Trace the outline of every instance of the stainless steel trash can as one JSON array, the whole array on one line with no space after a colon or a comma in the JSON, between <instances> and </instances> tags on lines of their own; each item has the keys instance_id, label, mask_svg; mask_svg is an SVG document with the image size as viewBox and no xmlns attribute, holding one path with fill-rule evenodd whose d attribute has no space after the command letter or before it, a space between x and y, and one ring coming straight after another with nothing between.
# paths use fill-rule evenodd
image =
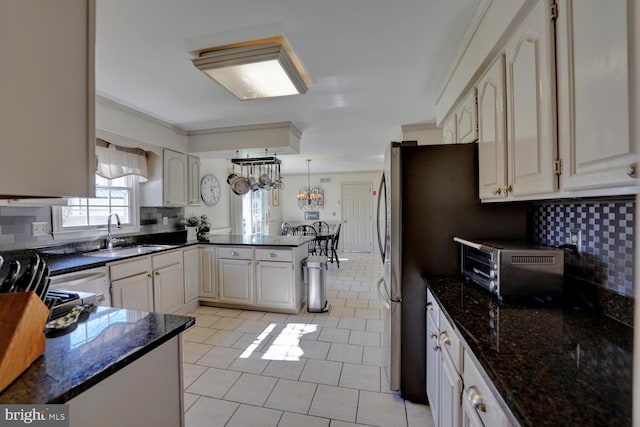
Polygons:
<instances>
[{"instance_id":1,"label":"stainless steel trash can","mask_svg":"<svg viewBox=\"0 0 640 427\"><path fill-rule=\"evenodd\" d=\"M307 286L307 308L308 312L327 312L330 307L326 299L325 284L327 261L327 256L308 256L303 262L304 281Z\"/></svg>"}]
</instances>

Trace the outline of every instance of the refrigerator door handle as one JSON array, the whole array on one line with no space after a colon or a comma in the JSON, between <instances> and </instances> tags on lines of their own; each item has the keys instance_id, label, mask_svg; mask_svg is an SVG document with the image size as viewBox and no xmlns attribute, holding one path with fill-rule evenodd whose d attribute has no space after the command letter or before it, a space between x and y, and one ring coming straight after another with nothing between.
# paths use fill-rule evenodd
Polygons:
<instances>
[{"instance_id":1,"label":"refrigerator door handle","mask_svg":"<svg viewBox=\"0 0 640 427\"><path fill-rule=\"evenodd\" d=\"M387 200L386 183L385 174L383 173L382 175L378 193L377 206L377 221L376 226L379 249L383 264L386 257L386 230L385 233L385 243L383 244L382 238L382 234L380 228L380 208L384 193L384 222L385 228L387 225Z\"/></svg>"},{"instance_id":2,"label":"refrigerator door handle","mask_svg":"<svg viewBox=\"0 0 640 427\"><path fill-rule=\"evenodd\" d=\"M390 298L388 298L388 293L387 296L383 295L382 289L381 289L384 284L384 286L386 291L386 285L384 279L384 277L381 277L379 281L378 280L377 288L380 300L384 307L388 310L390 309Z\"/></svg>"}]
</instances>

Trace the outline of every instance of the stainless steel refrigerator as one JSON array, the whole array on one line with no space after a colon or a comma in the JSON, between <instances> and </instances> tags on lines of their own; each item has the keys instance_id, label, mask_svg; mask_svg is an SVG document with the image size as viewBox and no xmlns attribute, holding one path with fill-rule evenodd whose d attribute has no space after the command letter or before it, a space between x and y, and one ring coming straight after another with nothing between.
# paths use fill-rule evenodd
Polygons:
<instances>
[{"instance_id":1,"label":"stainless steel refrigerator","mask_svg":"<svg viewBox=\"0 0 640 427\"><path fill-rule=\"evenodd\" d=\"M418 402L426 402L426 351L426 287L423 277L430 274L451 276L460 274L460 247L453 240L454 236L490 239L527 239L527 214L525 205L510 203L480 203L478 192L478 155L477 144L435 145L419 146L414 142L390 143L385 156L385 168L379 188L377 226L380 251L385 273L378 283L378 290L384 309L383 347L387 377L392 390L398 390L403 398Z\"/></svg>"}]
</instances>

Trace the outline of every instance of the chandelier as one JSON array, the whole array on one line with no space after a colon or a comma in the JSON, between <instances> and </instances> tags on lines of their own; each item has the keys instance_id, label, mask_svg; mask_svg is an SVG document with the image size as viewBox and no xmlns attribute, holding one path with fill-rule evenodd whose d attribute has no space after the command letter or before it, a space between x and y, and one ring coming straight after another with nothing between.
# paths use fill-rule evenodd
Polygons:
<instances>
[{"instance_id":1,"label":"chandelier","mask_svg":"<svg viewBox=\"0 0 640 427\"><path fill-rule=\"evenodd\" d=\"M310 165L311 159L307 159L307 187L301 188L297 195L298 205L299 209L313 209L324 208L324 190L320 187L311 187L310 182Z\"/></svg>"}]
</instances>

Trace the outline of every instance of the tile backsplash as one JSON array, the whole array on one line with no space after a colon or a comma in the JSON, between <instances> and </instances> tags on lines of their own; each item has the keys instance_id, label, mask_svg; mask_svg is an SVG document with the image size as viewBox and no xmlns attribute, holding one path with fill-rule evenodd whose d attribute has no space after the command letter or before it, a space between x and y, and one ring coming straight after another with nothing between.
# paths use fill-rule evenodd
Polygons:
<instances>
[{"instance_id":1,"label":"tile backsplash","mask_svg":"<svg viewBox=\"0 0 640 427\"><path fill-rule=\"evenodd\" d=\"M555 202L533 203L530 208L534 242L555 247L570 243L570 230L581 230L581 252L576 254L567 251L565 259L565 274L596 284L626 297L634 297L634 255L635 205L634 199L626 199L608 200L604 199L563 202Z\"/></svg>"},{"instance_id":2,"label":"tile backsplash","mask_svg":"<svg viewBox=\"0 0 640 427\"><path fill-rule=\"evenodd\" d=\"M51 230L51 207L22 207L0 206L0 250L4 250L19 249L28 247L45 245L49 242L53 242L52 235L32 237L31 226L32 222L46 222Z\"/></svg>"}]
</instances>

